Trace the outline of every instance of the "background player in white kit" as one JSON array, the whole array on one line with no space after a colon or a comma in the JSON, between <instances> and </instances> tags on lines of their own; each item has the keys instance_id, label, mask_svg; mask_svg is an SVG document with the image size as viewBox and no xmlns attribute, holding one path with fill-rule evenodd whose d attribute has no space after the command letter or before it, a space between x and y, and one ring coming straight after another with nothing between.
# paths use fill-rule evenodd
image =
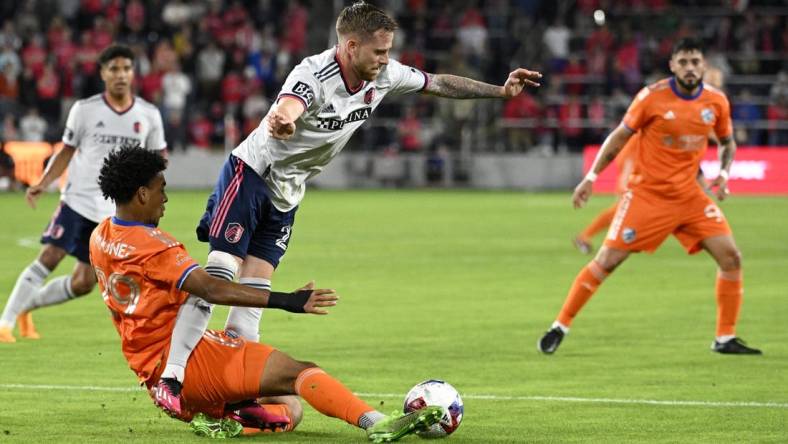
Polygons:
<instances>
[{"instance_id":1,"label":"background player in white kit","mask_svg":"<svg viewBox=\"0 0 788 444\"><path fill-rule=\"evenodd\" d=\"M209 242L211 248L205 270L215 276L232 280L239 274L241 284L269 290L273 273L288 245L296 211L305 191L305 182L317 174L339 153L355 131L360 127L387 94L405 94L419 92L448 98L509 98L518 95L526 85L537 86L540 73L520 68L511 73L502 87L458 76L425 73L388 58L397 23L383 11L360 1L343 9L337 21L338 46L304 59L287 77L274 107L260 125L234 150L225 165L197 230L198 239ZM189 354L202 335L210 316L210 306L193 296L181 309L179 321L175 328L167 366L162 376L157 404L167 410L178 404L177 397ZM232 307L224 328L254 342L259 340L259 325L262 308Z\"/></svg>"},{"instance_id":2,"label":"background player in white kit","mask_svg":"<svg viewBox=\"0 0 788 444\"><path fill-rule=\"evenodd\" d=\"M37 199L68 168L68 181L61 195L61 201L41 239L43 246L37 258L19 276L0 319L0 342L16 342L12 330L18 317L21 337L39 338L32 321L30 310L60 303L90 293L96 284L95 273L90 265L88 244L91 233L99 222L114 214L114 204L103 197L97 181L99 171L106 154L124 144L137 144L151 150L161 150L162 156L167 154L161 115L155 106L132 94L134 54L129 47L114 45L103 50L98 59L101 77L105 84L105 92L76 102L70 110L62 140L65 146L51 160L43 176L38 183L27 189L26 198L30 206L34 208ZM67 253L78 259L71 275L58 277L44 285L44 281L63 259Z\"/></svg>"}]
</instances>

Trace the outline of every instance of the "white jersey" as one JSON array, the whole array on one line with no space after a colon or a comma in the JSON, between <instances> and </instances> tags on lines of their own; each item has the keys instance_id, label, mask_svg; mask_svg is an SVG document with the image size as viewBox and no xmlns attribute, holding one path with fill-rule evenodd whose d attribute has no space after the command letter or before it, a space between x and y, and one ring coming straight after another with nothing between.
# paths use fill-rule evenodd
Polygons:
<instances>
[{"instance_id":1,"label":"white jersey","mask_svg":"<svg viewBox=\"0 0 788 444\"><path fill-rule=\"evenodd\" d=\"M367 120L386 94L402 94L420 91L427 87L428 77L424 72L389 59L389 64L383 67L377 78L371 82L364 82L355 89L348 85L341 70L335 47L320 54L306 58L289 74L278 97L289 96L300 100L305 107L305 111L296 122L295 134L288 140L279 140L269 136L264 120L232 153L256 171L266 182L270 190L273 203L281 211L288 211L298 205L304 194L306 181L320 172L342 149L356 130Z\"/></svg>"},{"instance_id":2,"label":"white jersey","mask_svg":"<svg viewBox=\"0 0 788 444\"><path fill-rule=\"evenodd\" d=\"M77 101L70 110L62 140L64 144L77 149L68 166L68 179L60 199L81 216L97 223L114 214L115 207L111 200L104 199L98 184L99 171L107 154L125 143L139 143L141 147L153 150L160 150L166 148L162 119L159 110L153 105L138 97L134 97L131 107L121 112L116 111L107 103L104 94L98 94L89 98Z\"/></svg>"}]
</instances>

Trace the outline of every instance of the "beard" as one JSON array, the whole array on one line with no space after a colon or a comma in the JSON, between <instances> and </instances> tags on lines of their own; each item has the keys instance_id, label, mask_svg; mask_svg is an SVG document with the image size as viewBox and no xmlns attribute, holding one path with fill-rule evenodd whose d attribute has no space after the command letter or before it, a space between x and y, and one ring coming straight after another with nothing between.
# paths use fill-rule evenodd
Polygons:
<instances>
[{"instance_id":1,"label":"beard","mask_svg":"<svg viewBox=\"0 0 788 444\"><path fill-rule=\"evenodd\" d=\"M687 90L691 91L697 87L700 83L700 80L696 78L697 79L690 79L690 80L686 82L677 76L676 75L676 80L679 85L683 88Z\"/></svg>"}]
</instances>

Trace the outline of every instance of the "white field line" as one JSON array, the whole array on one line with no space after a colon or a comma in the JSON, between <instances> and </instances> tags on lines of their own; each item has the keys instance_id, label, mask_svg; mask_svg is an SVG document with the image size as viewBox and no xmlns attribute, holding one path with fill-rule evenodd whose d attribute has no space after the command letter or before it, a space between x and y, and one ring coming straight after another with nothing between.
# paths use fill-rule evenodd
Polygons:
<instances>
[{"instance_id":1,"label":"white field line","mask_svg":"<svg viewBox=\"0 0 788 444\"><path fill-rule=\"evenodd\" d=\"M673 406L722 407L744 407L767 408L788 409L788 403L774 402L707 401L687 400L661 400L639 399L567 397L557 396L518 396L471 394L463 394L461 398L474 400L509 401L534 401L592 403ZM110 392L142 392L143 388L137 387L80 386L74 385L46 385L24 384L0 384L0 389L13 389L30 391L37 390L95 391ZM386 398L401 399L403 394L379 393L363 393L357 393L358 396L369 398Z\"/></svg>"},{"instance_id":2,"label":"white field line","mask_svg":"<svg viewBox=\"0 0 788 444\"><path fill-rule=\"evenodd\" d=\"M40 246L39 238L35 237L23 237L25 238L20 238L16 240L17 245L21 247L34 249L38 249Z\"/></svg>"}]
</instances>

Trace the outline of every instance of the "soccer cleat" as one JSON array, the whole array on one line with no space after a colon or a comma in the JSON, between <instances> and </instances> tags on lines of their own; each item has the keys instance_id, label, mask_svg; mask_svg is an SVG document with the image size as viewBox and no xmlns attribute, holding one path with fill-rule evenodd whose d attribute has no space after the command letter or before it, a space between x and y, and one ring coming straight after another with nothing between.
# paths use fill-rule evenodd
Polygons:
<instances>
[{"instance_id":1,"label":"soccer cleat","mask_svg":"<svg viewBox=\"0 0 788 444\"><path fill-rule=\"evenodd\" d=\"M0 343L15 343L17 339L13 336L12 329L7 327L0 327Z\"/></svg>"},{"instance_id":2,"label":"soccer cleat","mask_svg":"<svg viewBox=\"0 0 788 444\"><path fill-rule=\"evenodd\" d=\"M578 251L585 255L592 253L593 247L591 243L587 240L577 235L573 240L573 244Z\"/></svg>"},{"instance_id":3,"label":"soccer cleat","mask_svg":"<svg viewBox=\"0 0 788 444\"><path fill-rule=\"evenodd\" d=\"M24 338L31 339L40 339L40 335L37 331L33 322L32 316L32 312L24 312L17 317L17 321L19 328L20 336Z\"/></svg>"},{"instance_id":4,"label":"soccer cleat","mask_svg":"<svg viewBox=\"0 0 788 444\"><path fill-rule=\"evenodd\" d=\"M170 416L176 418L181 414L181 403L180 394L182 386L178 380L173 378L161 378L153 389L153 394L154 404L162 409Z\"/></svg>"},{"instance_id":5,"label":"soccer cleat","mask_svg":"<svg viewBox=\"0 0 788 444\"><path fill-rule=\"evenodd\" d=\"M238 422L245 428L249 428L258 429L264 431L275 431L285 429L291 422L287 416L283 416L270 413L263 407L255 401L249 400L234 404L228 404L225 408L225 417Z\"/></svg>"},{"instance_id":6,"label":"soccer cleat","mask_svg":"<svg viewBox=\"0 0 788 444\"><path fill-rule=\"evenodd\" d=\"M544 334L537 344L538 350L545 354L551 354L555 352L560 344L562 340L565 335L563 331L558 327L553 327Z\"/></svg>"},{"instance_id":7,"label":"soccer cleat","mask_svg":"<svg viewBox=\"0 0 788 444\"><path fill-rule=\"evenodd\" d=\"M190 423L190 427L196 435L211 438L233 438L239 436L243 430L243 426L238 422L228 418L216 419L199 412Z\"/></svg>"},{"instance_id":8,"label":"soccer cleat","mask_svg":"<svg viewBox=\"0 0 788 444\"><path fill-rule=\"evenodd\" d=\"M443 415L443 408L439 406L428 406L409 413L396 412L376 423L366 431L369 440L376 443L396 441L405 436L420 430L425 430L434 424L438 422Z\"/></svg>"},{"instance_id":9,"label":"soccer cleat","mask_svg":"<svg viewBox=\"0 0 788 444\"><path fill-rule=\"evenodd\" d=\"M737 337L735 337L725 342L714 341L711 347L712 351L723 354L738 354L759 355L763 354L761 350L750 347L741 339Z\"/></svg>"}]
</instances>

